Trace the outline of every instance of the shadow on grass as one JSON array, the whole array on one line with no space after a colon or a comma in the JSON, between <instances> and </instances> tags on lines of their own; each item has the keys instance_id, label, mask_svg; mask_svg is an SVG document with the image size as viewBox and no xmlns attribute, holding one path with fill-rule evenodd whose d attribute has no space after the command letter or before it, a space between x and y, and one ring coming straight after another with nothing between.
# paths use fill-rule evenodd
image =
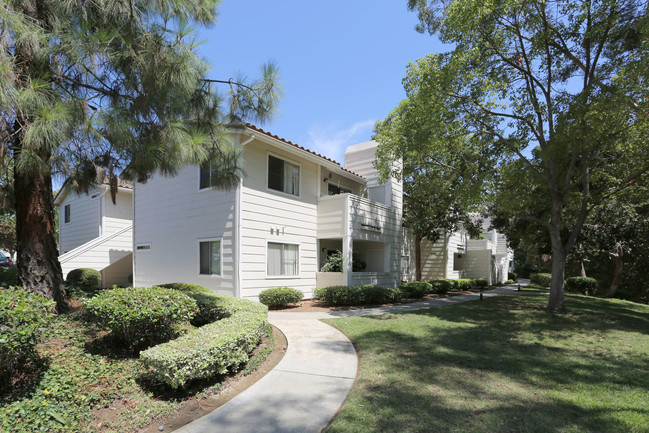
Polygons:
<instances>
[{"instance_id":1,"label":"shadow on grass","mask_svg":"<svg viewBox=\"0 0 649 433\"><path fill-rule=\"evenodd\" d=\"M640 397L630 397L649 389L646 353L615 351L612 332L647 333L649 321L634 304L614 303L583 297L567 298L568 314L546 314L544 298L503 296L449 307L372 317L363 332L350 334L361 354L361 377L350 401L329 431L356 431L353 426L363 423L368 424L365 431L458 432L595 432L649 431L648 412ZM409 326L407 315L420 316Z\"/></svg>"}]
</instances>

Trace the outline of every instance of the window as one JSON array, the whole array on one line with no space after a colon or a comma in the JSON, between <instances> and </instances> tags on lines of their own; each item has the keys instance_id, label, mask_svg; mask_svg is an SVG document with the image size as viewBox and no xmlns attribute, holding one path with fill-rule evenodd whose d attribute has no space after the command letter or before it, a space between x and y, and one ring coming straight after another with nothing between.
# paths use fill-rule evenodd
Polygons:
<instances>
[{"instance_id":1,"label":"window","mask_svg":"<svg viewBox=\"0 0 649 433\"><path fill-rule=\"evenodd\" d=\"M218 186L217 180L218 180L216 167L209 161L208 161L200 165L200 174L199 189L204 189L213 187Z\"/></svg>"},{"instance_id":2,"label":"window","mask_svg":"<svg viewBox=\"0 0 649 433\"><path fill-rule=\"evenodd\" d=\"M267 276L297 276L299 273L299 249L298 245L292 244L270 243L269 241L267 249Z\"/></svg>"},{"instance_id":3,"label":"window","mask_svg":"<svg viewBox=\"0 0 649 433\"><path fill-rule=\"evenodd\" d=\"M335 195L347 193L351 193L352 192L350 188L335 185L329 182L328 187L328 195Z\"/></svg>"},{"instance_id":4,"label":"window","mask_svg":"<svg viewBox=\"0 0 649 433\"><path fill-rule=\"evenodd\" d=\"M289 194L299 196L299 188L300 168L296 165L270 155L268 157L268 188L271 189Z\"/></svg>"},{"instance_id":5,"label":"window","mask_svg":"<svg viewBox=\"0 0 649 433\"><path fill-rule=\"evenodd\" d=\"M200 266L199 273L203 275L221 275L221 245L220 241L208 241L199 243Z\"/></svg>"},{"instance_id":6,"label":"window","mask_svg":"<svg viewBox=\"0 0 649 433\"><path fill-rule=\"evenodd\" d=\"M70 222L71 212L70 204L66 204L64 208L64 223L68 223Z\"/></svg>"}]
</instances>

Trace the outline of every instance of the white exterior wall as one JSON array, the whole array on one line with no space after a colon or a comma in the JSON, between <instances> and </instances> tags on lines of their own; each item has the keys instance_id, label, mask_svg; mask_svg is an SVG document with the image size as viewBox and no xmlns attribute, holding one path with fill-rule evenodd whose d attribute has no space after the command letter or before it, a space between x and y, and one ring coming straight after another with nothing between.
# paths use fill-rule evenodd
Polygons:
<instances>
[{"instance_id":1,"label":"white exterior wall","mask_svg":"<svg viewBox=\"0 0 649 433\"><path fill-rule=\"evenodd\" d=\"M132 271L133 267L132 254L130 254L125 257L115 262L102 270L102 286L105 288L109 288L116 284L127 286L131 286L128 278Z\"/></svg>"},{"instance_id":2,"label":"white exterior wall","mask_svg":"<svg viewBox=\"0 0 649 433\"><path fill-rule=\"evenodd\" d=\"M101 217L101 207L100 203L102 199L100 196L94 199L89 198L94 194L102 192L99 188L93 188L86 194L78 194L74 192L69 192L62 202L59 207L59 246L60 254L64 254L92 240L100 235ZM64 223L65 207L68 203L70 206L70 223Z\"/></svg>"},{"instance_id":3,"label":"white exterior wall","mask_svg":"<svg viewBox=\"0 0 649 433\"><path fill-rule=\"evenodd\" d=\"M175 282L184 282L202 285L220 293L236 296L235 276L237 271L235 264L236 251L235 238L236 208L236 190L226 191L215 189L199 190L199 166L193 165L184 168L177 176L172 178L156 175L145 184L139 183L134 186L134 248L133 257L135 273L133 283L136 287ZM199 275L199 244L199 240L221 240L221 275ZM137 245L151 245L151 250L138 250Z\"/></svg>"},{"instance_id":4,"label":"white exterior wall","mask_svg":"<svg viewBox=\"0 0 649 433\"><path fill-rule=\"evenodd\" d=\"M115 204L112 200L110 192L106 186L106 190L103 196L103 200L102 204L103 208L102 235L108 235L116 232L128 226L132 225L133 220L132 203L132 191L122 190L117 191Z\"/></svg>"},{"instance_id":5,"label":"white exterior wall","mask_svg":"<svg viewBox=\"0 0 649 433\"><path fill-rule=\"evenodd\" d=\"M466 255L464 255L462 262L462 268L465 273L465 278L483 278L487 279L489 285L497 283L492 273L494 264L493 262L491 250L469 250Z\"/></svg>"},{"instance_id":6,"label":"white exterior wall","mask_svg":"<svg viewBox=\"0 0 649 433\"><path fill-rule=\"evenodd\" d=\"M268 288L288 286L303 291L306 298L313 297L316 285L317 259L317 204L320 170L317 164L307 159L295 155L259 139L255 139L244 147L244 168L247 175L243 180L241 196L241 297L256 300L260 292ZM266 259L268 242L299 244L299 275L294 277L275 277L267 276L267 263ZM269 154L300 166L300 176L299 197L268 189L267 184L267 171Z\"/></svg>"}]
</instances>

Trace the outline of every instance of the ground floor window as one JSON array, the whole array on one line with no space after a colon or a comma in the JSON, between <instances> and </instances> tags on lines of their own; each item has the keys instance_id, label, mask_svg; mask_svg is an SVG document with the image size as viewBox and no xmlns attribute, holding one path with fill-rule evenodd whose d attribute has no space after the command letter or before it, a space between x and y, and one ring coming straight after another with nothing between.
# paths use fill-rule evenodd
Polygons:
<instances>
[{"instance_id":1,"label":"ground floor window","mask_svg":"<svg viewBox=\"0 0 649 433\"><path fill-rule=\"evenodd\" d=\"M200 274L207 275L221 275L221 241L205 241L199 243L200 267Z\"/></svg>"},{"instance_id":2,"label":"ground floor window","mask_svg":"<svg viewBox=\"0 0 649 433\"><path fill-rule=\"evenodd\" d=\"M299 273L299 246L294 244L288 244L269 242L267 248L267 276L297 276Z\"/></svg>"}]
</instances>

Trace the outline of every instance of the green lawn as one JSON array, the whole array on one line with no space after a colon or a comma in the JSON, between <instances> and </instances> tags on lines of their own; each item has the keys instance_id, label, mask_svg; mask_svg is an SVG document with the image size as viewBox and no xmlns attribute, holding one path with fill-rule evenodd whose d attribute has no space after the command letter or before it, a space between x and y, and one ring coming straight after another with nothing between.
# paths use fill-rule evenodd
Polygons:
<instances>
[{"instance_id":1,"label":"green lawn","mask_svg":"<svg viewBox=\"0 0 649 433\"><path fill-rule=\"evenodd\" d=\"M575 296L567 297L568 314L550 315L543 310L548 297L527 294L500 297L411 313L329 320L352 340L362 358L359 378L341 412L327 432L599 432L649 432L649 306L626 302Z\"/></svg>"}]
</instances>

